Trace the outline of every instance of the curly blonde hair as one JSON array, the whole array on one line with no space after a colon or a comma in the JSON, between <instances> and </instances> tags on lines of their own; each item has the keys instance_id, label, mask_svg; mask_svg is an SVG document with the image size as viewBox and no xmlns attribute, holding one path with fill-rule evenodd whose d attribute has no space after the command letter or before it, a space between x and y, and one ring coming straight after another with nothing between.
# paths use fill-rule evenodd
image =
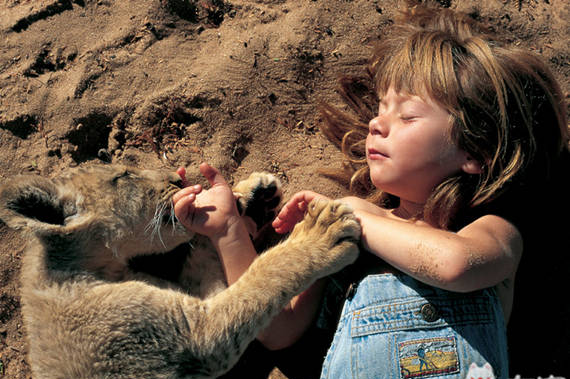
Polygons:
<instances>
[{"instance_id":1,"label":"curly blonde hair","mask_svg":"<svg viewBox=\"0 0 570 379\"><path fill-rule=\"evenodd\" d=\"M339 179L348 179L352 190L372 190L365 158L364 143L368 130L368 121L374 117L379 99L392 86L399 92L431 98L445 108L454 119L450 138L480 163L483 169L481 175L458 174L447 179L434 189L425 206L423 217L427 222L442 228L450 228L458 212L494 202L508 191L539 181L547 174L552 163L563 150L568 151L568 130L564 100L560 88L547 66L534 53L507 46L489 34L469 16L446 9L437 9L417 6L404 11L389 35L382 38L368 67L368 76L341 79L341 94L353 112L347 113L324 103L321 108L324 123L322 130L328 138L339 145L351 164L341 172L332 175ZM375 190L370 199L393 207L397 198Z\"/></svg>"}]
</instances>

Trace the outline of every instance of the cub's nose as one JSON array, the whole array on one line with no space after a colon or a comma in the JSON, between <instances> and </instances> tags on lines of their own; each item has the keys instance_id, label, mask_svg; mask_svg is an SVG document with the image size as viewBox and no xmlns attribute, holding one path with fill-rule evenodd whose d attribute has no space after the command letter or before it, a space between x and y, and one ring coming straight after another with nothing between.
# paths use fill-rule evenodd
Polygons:
<instances>
[{"instance_id":1,"label":"cub's nose","mask_svg":"<svg viewBox=\"0 0 570 379\"><path fill-rule=\"evenodd\" d=\"M170 172L169 174L168 172L168 183L169 183L179 188L184 188L186 185L186 181L183 176L179 174L174 172Z\"/></svg>"},{"instance_id":2,"label":"cub's nose","mask_svg":"<svg viewBox=\"0 0 570 379\"><path fill-rule=\"evenodd\" d=\"M184 184L185 182L179 175L175 174L170 178L169 183L179 188L184 188Z\"/></svg>"}]
</instances>

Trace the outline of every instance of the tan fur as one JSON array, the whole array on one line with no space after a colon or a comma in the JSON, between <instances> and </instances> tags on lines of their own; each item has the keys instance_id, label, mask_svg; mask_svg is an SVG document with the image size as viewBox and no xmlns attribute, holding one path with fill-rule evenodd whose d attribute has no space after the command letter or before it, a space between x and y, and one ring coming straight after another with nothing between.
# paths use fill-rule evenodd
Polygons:
<instances>
[{"instance_id":1,"label":"tan fur","mask_svg":"<svg viewBox=\"0 0 570 379\"><path fill-rule=\"evenodd\" d=\"M29 238L22 269L22 309L29 342L29 356L34 379L129 378L192 378L215 377L226 371L235 363L246 347L292 297L320 278L338 270L355 260L358 252L356 244L360 229L349 208L342 203L322 201L311 203L307 215L286 240L259 256L246 273L231 287L225 288L217 255L206 239L187 232L170 214L170 197L180 186L180 178L176 174L115 166L105 166L76 170L67 176L53 180L24 176L13 178L0 187L0 218L10 227L23 230ZM129 270L128 262L133 256L168 251L189 240L194 249L186 262L177 286ZM275 185L276 179L266 174L257 174L236 186L242 207L255 206L250 200L259 187ZM278 188L274 196L281 195Z\"/></svg>"}]
</instances>

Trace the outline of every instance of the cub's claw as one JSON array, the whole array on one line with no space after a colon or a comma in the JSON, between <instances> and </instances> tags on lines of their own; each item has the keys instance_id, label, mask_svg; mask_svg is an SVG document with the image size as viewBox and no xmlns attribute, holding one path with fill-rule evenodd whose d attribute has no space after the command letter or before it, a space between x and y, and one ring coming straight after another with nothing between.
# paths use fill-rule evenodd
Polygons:
<instances>
[{"instance_id":1,"label":"cub's claw","mask_svg":"<svg viewBox=\"0 0 570 379\"><path fill-rule=\"evenodd\" d=\"M352 209L349 205L338 200L315 199L309 205L303 221L296 225L289 239L293 243L305 246L308 254L315 254L315 258L320 261L325 276L341 269L345 266L354 262L358 255L358 242L360 238L361 228L353 213Z\"/></svg>"},{"instance_id":2,"label":"cub's claw","mask_svg":"<svg viewBox=\"0 0 570 379\"><path fill-rule=\"evenodd\" d=\"M342 239L346 240L351 239L358 241L360 237L361 230L360 226L353 213L351 206L339 200L328 200L320 198L314 200L309 204L307 214L302 222L306 233L310 233L309 228L316 228L313 232L319 233L333 245Z\"/></svg>"}]
</instances>

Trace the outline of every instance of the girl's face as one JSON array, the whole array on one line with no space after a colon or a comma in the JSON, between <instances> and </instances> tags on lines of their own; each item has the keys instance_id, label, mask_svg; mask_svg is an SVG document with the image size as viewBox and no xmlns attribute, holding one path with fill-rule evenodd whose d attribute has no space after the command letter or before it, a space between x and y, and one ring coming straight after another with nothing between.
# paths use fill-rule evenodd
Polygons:
<instances>
[{"instance_id":1,"label":"girl's face","mask_svg":"<svg viewBox=\"0 0 570 379\"><path fill-rule=\"evenodd\" d=\"M446 110L430 99L395 92L391 86L380 102L378 115L369 122L369 133L366 140L366 155L372 181L375 186L393 195L400 197L401 201L406 201L418 204L424 204L434 188L445 179L462 170L470 159L467 153L461 150L451 141L450 134L453 119Z\"/></svg>"}]
</instances>

